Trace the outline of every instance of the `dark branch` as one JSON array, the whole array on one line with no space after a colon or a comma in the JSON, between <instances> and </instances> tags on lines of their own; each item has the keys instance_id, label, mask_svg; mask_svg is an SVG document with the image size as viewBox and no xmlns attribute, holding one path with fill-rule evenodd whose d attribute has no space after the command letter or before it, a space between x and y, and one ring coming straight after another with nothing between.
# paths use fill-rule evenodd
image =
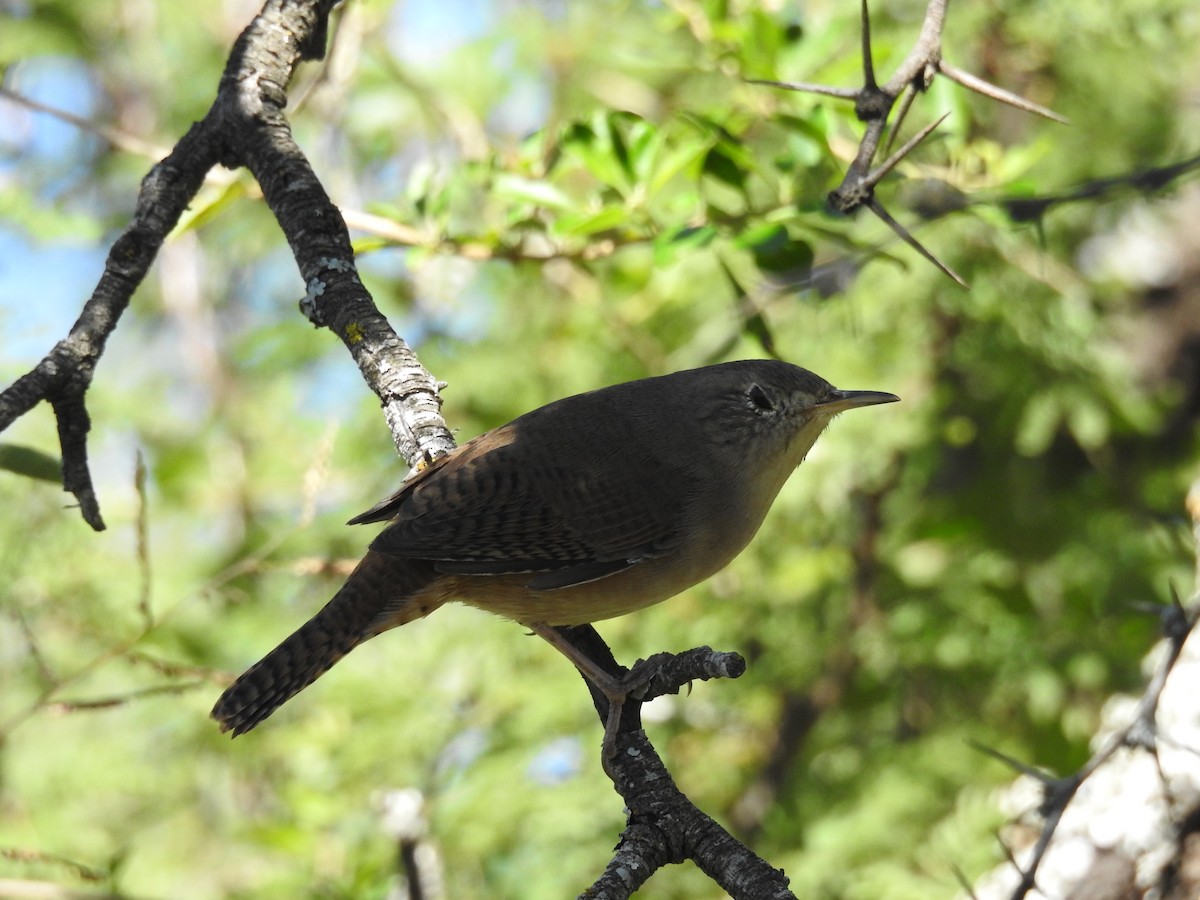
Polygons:
<instances>
[{"instance_id":1,"label":"dark branch","mask_svg":"<svg viewBox=\"0 0 1200 900\"><path fill-rule=\"evenodd\" d=\"M170 232L214 165L247 166L259 181L267 201L288 238L308 292L301 306L315 325L327 325L343 339L371 388L379 395L397 448L409 462L447 452L454 444L439 413L438 385L381 315L358 278L344 222L293 139L284 112L287 88L300 61L322 57L332 0L270 0L234 45L216 99L206 115L143 180L133 220L113 245L101 279L69 334L33 369L0 393L0 432L43 400L50 404L56 416L62 452L64 489L74 493L86 522L98 531L104 527L87 460L87 436L91 425L84 399L107 341Z\"/></svg>"},{"instance_id":2,"label":"dark branch","mask_svg":"<svg viewBox=\"0 0 1200 900\"><path fill-rule=\"evenodd\" d=\"M139 284L143 280L166 237L200 187L208 170L218 162L218 143L204 121L192 127L166 158L153 167L142 182L134 217L109 252L101 279L70 331L35 368L0 393L0 432L43 400L50 404L56 416L63 459L63 486L77 498L83 518L95 531L105 528L87 462L87 436L91 426L84 399L106 343Z\"/></svg>"},{"instance_id":3,"label":"dark branch","mask_svg":"<svg viewBox=\"0 0 1200 900\"><path fill-rule=\"evenodd\" d=\"M660 867L690 859L735 900L795 900L785 875L751 852L679 791L641 726L640 706L649 699L676 691L695 680L740 676L746 668L741 656L700 647L680 654L658 654L628 670L617 664L606 644L591 625L559 630L581 651L616 678L646 673L645 687L639 697L629 697L624 704L616 741L617 754L607 768L629 811L626 828L603 875L579 897L583 900L619 900L630 896ZM608 700L585 679L602 724L607 722Z\"/></svg>"}]
</instances>

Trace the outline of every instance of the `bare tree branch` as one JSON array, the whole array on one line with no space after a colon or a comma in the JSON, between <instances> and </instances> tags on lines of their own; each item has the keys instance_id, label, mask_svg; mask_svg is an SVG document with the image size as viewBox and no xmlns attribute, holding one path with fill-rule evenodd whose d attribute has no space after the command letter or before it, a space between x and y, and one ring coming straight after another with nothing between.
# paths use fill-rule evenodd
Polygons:
<instances>
[{"instance_id":1,"label":"bare tree branch","mask_svg":"<svg viewBox=\"0 0 1200 900\"><path fill-rule=\"evenodd\" d=\"M103 276L69 334L33 369L0 393L0 432L43 400L50 403L56 415L63 458L63 487L77 497L84 520L98 531L104 527L87 460L87 436L91 426L84 399L107 341L166 238L215 165L246 166L256 177L290 244L308 289L301 308L314 324L329 326L343 340L372 389L379 395L397 450L411 463L449 451L454 443L440 415L439 385L381 315L358 278L346 226L293 139L283 111L287 100L286 88L301 61L322 57L332 0L270 0L234 45L212 108L144 178L134 218L109 252Z\"/></svg>"},{"instance_id":2,"label":"bare tree branch","mask_svg":"<svg viewBox=\"0 0 1200 900\"><path fill-rule=\"evenodd\" d=\"M221 152L213 134L200 122L185 135L166 158L152 168L142 182L133 220L110 249L99 283L69 332L34 369L0 392L0 432L42 400L49 402L55 413L62 452L64 489L76 495L84 520L97 531L104 528L87 461L87 436L91 426L84 399L105 344L168 234L198 190L208 169L217 163Z\"/></svg>"}]
</instances>

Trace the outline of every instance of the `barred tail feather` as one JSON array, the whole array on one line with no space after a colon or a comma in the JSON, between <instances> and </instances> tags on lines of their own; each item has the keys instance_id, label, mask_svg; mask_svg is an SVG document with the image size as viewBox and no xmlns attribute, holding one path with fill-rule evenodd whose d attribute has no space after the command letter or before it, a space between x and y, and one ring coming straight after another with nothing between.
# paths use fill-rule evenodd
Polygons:
<instances>
[{"instance_id":1,"label":"barred tail feather","mask_svg":"<svg viewBox=\"0 0 1200 900\"><path fill-rule=\"evenodd\" d=\"M383 631L422 616L439 603L409 602L412 594L429 584L435 576L432 565L368 552L335 596L310 620L239 677L219 698L211 713L223 732L231 731L234 738L254 728L288 700L309 685L357 645Z\"/></svg>"}]
</instances>

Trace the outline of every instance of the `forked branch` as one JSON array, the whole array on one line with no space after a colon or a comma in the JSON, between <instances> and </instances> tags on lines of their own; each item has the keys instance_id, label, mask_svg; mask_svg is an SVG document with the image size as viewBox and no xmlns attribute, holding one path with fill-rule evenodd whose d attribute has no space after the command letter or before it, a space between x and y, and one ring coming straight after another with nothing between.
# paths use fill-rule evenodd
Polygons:
<instances>
[{"instance_id":1,"label":"forked branch","mask_svg":"<svg viewBox=\"0 0 1200 900\"><path fill-rule=\"evenodd\" d=\"M293 251L308 290L301 307L314 324L329 326L346 344L369 385L379 395L398 450L410 463L448 451L454 443L439 412L438 384L381 315L358 277L346 226L294 140L284 112L287 88L300 62L323 56L333 0L270 0L235 43L211 109L143 179L134 218L110 250L101 279L71 331L35 367L0 393L0 432L43 400L50 404L57 419L62 452L64 488L75 495L86 523L98 531L104 527L87 460L87 438L91 425L85 397L107 341L173 227L215 165L246 166L255 176Z\"/></svg>"},{"instance_id":2,"label":"forked branch","mask_svg":"<svg viewBox=\"0 0 1200 900\"><path fill-rule=\"evenodd\" d=\"M866 126L856 154L840 184L828 196L828 203L833 210L848 216L863 207L870 209L902 239L964 289L968 285L957 273L918 242L914 236L886 211L874 193L876 185L945 119L945 115L924 128L877 168L872 167L888 129L888 122L899 99L900 107L885 148L886 153L898 132L916 95L927 91L937 74L942 74L961 85L999 102L1063 123L1067 120L1050 110L1002 89L945 62L942 58L942 37L948 0L929 0L920 32L912 49L889 80L881 86L877 83L872 56L867 0L861 0L861 17L864 84L860 89L839 88L810 83L751 79L752 83L854 101L856 115Z\"/></svg>"},{"instance_id":3,"label":"forked branch","mask_svg":"<svg viewBox=\"0 0 1200 900\"><path fill-rule=\"evenodd\" d=\"M786 875L763 860L702 811L679 790L643 729L640 714L642 704L662 695L675 693L692 682L718 677L738 678L745 670L745 662L739 655L701 647L678 654L660 654L634 665L634 670L648 669L646 686L639 697L626 698L616 738L616 755L606 767L628 810L626 827L603 874L580 896L580 900L622 900L631 896L654 872L666 865L691 860L735 900L795 900ZM577 649L619 680L630 673L616 662L610 650L591 625L559 630ZM608 700L584 677L602 724L608 721Z\"/></svg>"}]
</instances>

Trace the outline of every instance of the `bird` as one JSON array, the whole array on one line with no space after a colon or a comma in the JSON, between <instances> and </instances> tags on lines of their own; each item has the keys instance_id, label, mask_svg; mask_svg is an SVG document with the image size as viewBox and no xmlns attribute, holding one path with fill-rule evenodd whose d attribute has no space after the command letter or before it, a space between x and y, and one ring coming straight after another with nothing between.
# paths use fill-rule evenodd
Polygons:
<instances>
[{"instance_id":1,"label":"bird","mask_svg":"<svg viewBox=\"0 0 1200 900\"><path fill-rule=\"evenodd\" d=\"M397 491L348 523L387 523L343 585L320 611L234 681L217 701L210 715L235 737L254 728L363 641L427 615L449 601L459 601L513 620L550 641L611 697L620 697L619 685L565 642L555 629L621 616L670 598L722 569L750 543L780 490L834 416L842 411L900 400L893 393L838 389L812 372L778 359L753 359L718 364L613 385L551 402L473 439L410 473Z\"/></svg>"}]
</instances>

